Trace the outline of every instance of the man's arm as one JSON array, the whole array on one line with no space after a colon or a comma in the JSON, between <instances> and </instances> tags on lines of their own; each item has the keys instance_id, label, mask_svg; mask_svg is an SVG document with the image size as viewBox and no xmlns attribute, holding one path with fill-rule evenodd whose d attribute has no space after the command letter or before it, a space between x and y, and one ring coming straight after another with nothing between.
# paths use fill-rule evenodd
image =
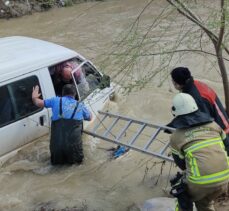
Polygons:
<instances>
[{"instance_id":1,"label":"man's arm","mask_svg":"<svg viewBox=\"0 0 229 211\"><path fill-rule=\"evenodd\" d=\"M181 159L177 154L172 153L172 156L176 165L182 170L184 171L186 168L185 159Z\"/></svg>"},{"instance_id":2,"label":"man's arm","mask_svg":"<svg viewBox=\"0 0 229 211\"><path fill-rule=\"evenodd\" d=\"M44 100L43 100L39 98L41 95L41 93L39 93L39 87L37 84L34 88L33 86L32 96L32 100L35 105L41 108L45 107L44 106Z\"/></svg>"},{"instance_id":3,"label":"man's arm","mask_svg":"<svg viewBox=\"0 0 229 211\"><path fill-rule=\"evenodd\" d=\"M86 107L82 102L82 107L84 120L91 121L92 119L92 114Z\"/></svg>"},{"instance_id":4,"label":"man's arm","mask_svg":"<svg viewBox=\"0 0 229 211\"><path fill-rule=\"evenodd\" d=\"M172 156L176 165L182 170L185 170L186 168L186 164L184 155L180 154L182 153L177 150L179 149L174 148L176 147L171 145L171 148Z\"/></svg>"},{"instance_id":5,"label":"man's arm","mask_svg":"<svg viewBox=\"0 0 229 211\"><path fill-rule=\"evenodd\" d=\"M223 141L225 148L226 151L228 156L229 156L229 138L227 134L225 134L225 133L222 129L221 136L221 137Z\"/></svg>"}]
</instances>

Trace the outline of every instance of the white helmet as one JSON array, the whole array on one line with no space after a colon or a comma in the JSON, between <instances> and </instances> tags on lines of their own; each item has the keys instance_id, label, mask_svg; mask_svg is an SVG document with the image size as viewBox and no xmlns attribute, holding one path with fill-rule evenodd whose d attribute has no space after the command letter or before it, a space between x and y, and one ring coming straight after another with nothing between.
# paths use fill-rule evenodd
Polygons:
<instances>
[{"instance_id":1,"label":"white helmet","mask_svg":"<svg viewBox=\"0 0 229 211\"><path fill-rule=\"evenodd\" d=\"M173 99L172 113L175 117L181 115L188 114L194 112L198 110L198 107L194 99L191 95L183 93L178 93Z\"/></svg>"}]
</instances>

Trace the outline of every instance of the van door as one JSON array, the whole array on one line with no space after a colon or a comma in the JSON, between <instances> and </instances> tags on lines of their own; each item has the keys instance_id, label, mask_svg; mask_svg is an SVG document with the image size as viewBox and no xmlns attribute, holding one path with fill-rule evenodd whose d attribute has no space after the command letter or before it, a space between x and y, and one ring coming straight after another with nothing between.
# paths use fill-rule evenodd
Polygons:
<instances>
[{"instance_id":1,"label":"van door","mask_svg":"<svg viewBox=\"0 0 229 211\"><path fill-rule=\"evenodd\" d=\"M39 108L33 104L31 98L32 90L35 85L40 85L39 80L39 73L35 74L34 73L13 80L4 85L0 87L0 155L2 155L13 150L38 138L48 133L50 124L49 119L48 110ZM44 94L41 88L42 96Z\"/></svg>"},{"instance_id":2,"label":"van door","mask_svg":"<svg viewBox=\"0 0 229 211\"><path fill-rule=\"evenodd\" d=\"M103 75L94 67L90 61L85 60L72 72L72 76L74 80L74 82L77 87L78 93L79 91L80 100L84 102L91 111L96 114L98 110L101 110L109 99L109 95L110 97L114 92L114 88L110 82L110 78L107 76ZM105 78L107 78L107 82L104 81ZM81 75L80 80L79 79L79 75L80 77ZM81 76L82 74L84 78Z\"/></svg>"}]
</instances>

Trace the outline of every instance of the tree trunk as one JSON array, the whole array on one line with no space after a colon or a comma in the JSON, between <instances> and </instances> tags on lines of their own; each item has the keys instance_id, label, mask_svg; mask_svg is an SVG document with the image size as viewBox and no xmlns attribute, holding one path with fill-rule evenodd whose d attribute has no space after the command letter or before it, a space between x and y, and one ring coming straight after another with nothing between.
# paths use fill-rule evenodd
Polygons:
<instances>
[{"instance_id":1,"label":"tree trunk","mask_svg":"<svg viewBox=\"0 0 229 211\"><path fill-rule=\"evenodd\" d=\"M217 50L216 48L217 59L219 67L220 70L223 83L224 92L225 100L226 111L229 116L229 86L227 73L224 61L222 54L222 49L220 48L217 52ZM217 48L217 46L214 47Z\"/></svg>"}]
</instances>

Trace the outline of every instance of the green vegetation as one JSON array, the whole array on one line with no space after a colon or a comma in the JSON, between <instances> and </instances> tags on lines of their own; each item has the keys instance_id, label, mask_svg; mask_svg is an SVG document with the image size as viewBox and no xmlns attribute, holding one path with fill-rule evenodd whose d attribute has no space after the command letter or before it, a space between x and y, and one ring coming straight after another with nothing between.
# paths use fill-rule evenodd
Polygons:
<instances>
[{"instance_id":1,"label":"green vegetation","mask_svg":"<svg viewBox=\"0 0 229 211\"><path fill-rule=\"evenodd\" d=\"M36 0L40 6L40 7L44 9L48 9L53 7L55 3L55 0Z\"/></svg>"}]
</instances>

